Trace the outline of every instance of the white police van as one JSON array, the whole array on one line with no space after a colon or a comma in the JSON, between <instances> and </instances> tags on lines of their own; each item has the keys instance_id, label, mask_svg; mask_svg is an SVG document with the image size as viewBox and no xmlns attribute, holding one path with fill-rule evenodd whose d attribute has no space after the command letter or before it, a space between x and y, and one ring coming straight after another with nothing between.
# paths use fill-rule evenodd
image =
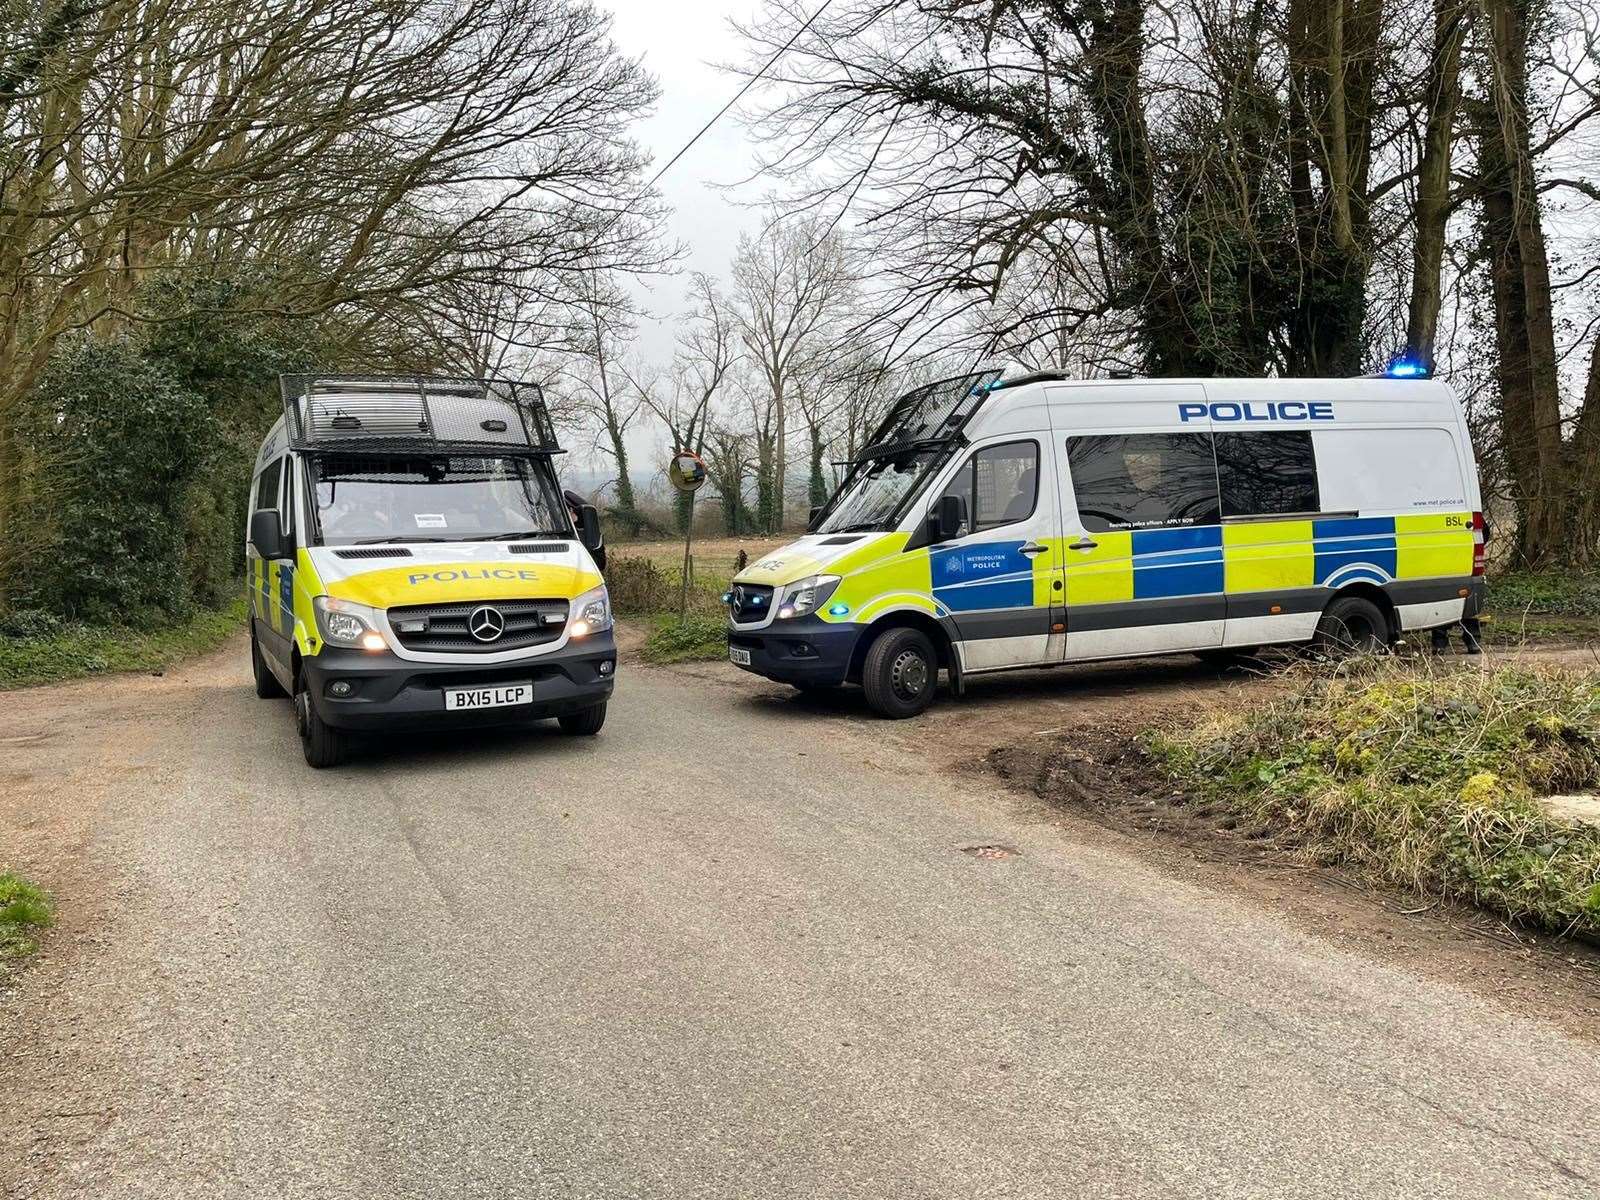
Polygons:
<instances>
[{"instance_id":1,"label":"white police van","mask_svg":"<svg viewBox=\"0 0 1600 1200\"><path fill-rule=\"evenodd\" d=\"M607 592L590 551L601 544L597 514L591 506L570 515L551 463L560 449L537 386L475 379L292 374L281 379L285 411L260 448L252 479L246 552L250 610L250 653L258 697L291 696L306 759L317 768L341 761L350 731L473 725L554 717L569 734L592 735L600 731L614 684L616 657Z\"/></svg>"},{"instance_id":2,"label":"white police van","mask_svg":"<svg viewBox=\"0 0 1600 1200\"><path fill-rule=\"evenodd\" d=\"M875 710L892 717L911 716L931 702L941 668L958 690L970 675L1114 657L1191 652L1224 660L1270 645L1319 642L1330 648L1380 648L1408 631L1439 628L1475 617L1481 598L1484 528L1475 460L1461 407L1446 385L1427 378L1122 380L1076 381L1057 374L986 370L919 388L900 399L801 539L741 571L729 592L729 658L744 669L805 688L860 682Z\"/></svg>"}]
</instances>

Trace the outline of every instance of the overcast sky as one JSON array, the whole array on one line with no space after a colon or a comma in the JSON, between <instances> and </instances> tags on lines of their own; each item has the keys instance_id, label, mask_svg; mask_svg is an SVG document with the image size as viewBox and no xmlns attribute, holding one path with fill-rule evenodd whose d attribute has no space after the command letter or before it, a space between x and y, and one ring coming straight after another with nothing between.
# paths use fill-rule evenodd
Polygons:
<instances>
[{"instance_id":1,"label":"overcast sky","mask_svg":"<svg viewBox=\"0 0 1600 1200\"><path fill-rule=\"evenodd\" d=\"M743 79L718 69L716 64L743 60L743 46L727 25L730 17L747 18L759 9L758 0L694 0L597 0L615 14L613 36L622 52L642 58L645 66L660 82L661 94L655 115L638 129L638 137L653 153L657 170L740 88ZM669 233L690 248L684 270L702 270L724 277L741 231L756 227L756 214L738 206L761 195L760 184L747 185L733 197L712 187L713 183L733 183L748 176L754 165L753 151L731 111L670 170L659 186L673 210ZM668 315L681 308L686 278L660 280L651 291L639 290L651 308ZM669 321L641 329L639 352L661 360L670 355L672 338Z\"/></svg>"}]
</instances>

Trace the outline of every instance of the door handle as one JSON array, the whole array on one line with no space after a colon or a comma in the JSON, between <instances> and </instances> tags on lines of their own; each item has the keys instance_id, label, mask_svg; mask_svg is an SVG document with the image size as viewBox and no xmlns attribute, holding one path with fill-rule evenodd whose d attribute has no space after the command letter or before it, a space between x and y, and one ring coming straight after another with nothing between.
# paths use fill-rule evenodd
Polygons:
<instances>
[{"instance_id":1,"label":"door handle","mask_svg":"<svg viewBox=\"0 0 1600 1200\"><path fill-rule=\"evenodd\" d=\"M1019 547L1019 552L1030 559L1048 553L1048 547L1031 540Z\"/></svg>"},{"instance_id":2,"label":"door handle","mask_svg":"<svg viewBox=\"0 0 1600 1200\"><path fill-rule=\"evenodd\" d=\"M1098 542L1087 537L1080 537L1078 540L1070 544L1069 548L1074 550L1085 551L1097 548Z\"/></svg>"}]
</instances>

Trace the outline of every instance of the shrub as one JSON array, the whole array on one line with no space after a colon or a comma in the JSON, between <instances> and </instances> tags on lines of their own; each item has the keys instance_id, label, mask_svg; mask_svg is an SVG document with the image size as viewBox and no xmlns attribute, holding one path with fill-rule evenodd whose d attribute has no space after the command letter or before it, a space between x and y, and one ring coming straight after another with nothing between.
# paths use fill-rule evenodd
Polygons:
<instances>
[{"instance_id":1,"label":"shrub","mask_svg":"<svg viewBox=\"0 0 1600 1200\"><path fill-rule=\"evenodd\" d=\"M25 540L47 548L31 557L10 589L22 605L88 621L144 624L183 616L192 608L193 594L185 564L190 545L184 500L207 466L217 434L204 399L141 356L133 344L84 338L67 343L56 355L31 398L24 439L48 488L49 506L36 506L30 517L44 527Z\"/></svg>"},{"instance_id":2,"label":"shrub","mask_svg":"<svg viewBox=\"0 0 1600 1200\"><path fill-rule=\"evenodd\" d=\"M686 621L680 622L675 615L659 617L641 652L646 661L658 664L723 658L727 653L727 625L724 617L691 612Z\"/></svg>"}]
</instances>

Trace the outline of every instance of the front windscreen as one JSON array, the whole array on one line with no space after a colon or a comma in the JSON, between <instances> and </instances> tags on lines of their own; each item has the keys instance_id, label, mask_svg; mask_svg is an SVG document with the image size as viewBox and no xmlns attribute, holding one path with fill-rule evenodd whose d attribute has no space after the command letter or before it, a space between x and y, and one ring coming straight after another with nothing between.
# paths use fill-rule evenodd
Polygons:
<instances>
[{"instance_id":1,"label":"front windscreen","mask_svg":"<svg viewBox=\"0 0 1600 1200\"><path fill-rule=\"evenodd\" d=\"M862 464L854 471L844 490L832 504L826 518L813 532L824 534L887 528L895 522L935 462L943 460L949 451L940 449L909 453Z\"/></svg>"},{"instance_id":2,"label":"front windscreen","mask_svg":"<svg viewBox=\"0 0 1600 1200\"><path fill-rule=\"evenodd\" d=\"M324 544L339 546L389 542L463 541L572 536L568 514L547 463L529 457L396 457L327 455L311 459L309 473L317 526Z\"/></svg>"}]
</instances>

